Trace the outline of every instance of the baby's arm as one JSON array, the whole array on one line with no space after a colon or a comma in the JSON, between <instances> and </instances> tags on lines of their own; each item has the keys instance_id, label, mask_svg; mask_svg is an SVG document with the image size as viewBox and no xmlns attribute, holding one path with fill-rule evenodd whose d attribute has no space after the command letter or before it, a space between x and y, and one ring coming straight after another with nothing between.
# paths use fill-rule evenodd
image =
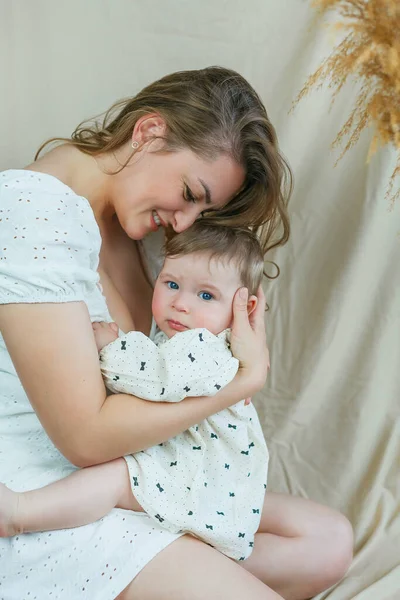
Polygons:
<instances>
[{"instance_id":1,"label":"baby's arm","mask_svg":"<svg viewBox=\"0 0 400 600\"><path fill-rule=\"evenodd\" d=\"M0 537L9 537L28 532L55 530L80 526L94 522L107 514L115 507L138 511L143 510L132 494L128 470L125 460L121 458L109 462L79 470L65 478L39 489L21 493L12 491L0 483Z\"/></svg>"}]
</instances>

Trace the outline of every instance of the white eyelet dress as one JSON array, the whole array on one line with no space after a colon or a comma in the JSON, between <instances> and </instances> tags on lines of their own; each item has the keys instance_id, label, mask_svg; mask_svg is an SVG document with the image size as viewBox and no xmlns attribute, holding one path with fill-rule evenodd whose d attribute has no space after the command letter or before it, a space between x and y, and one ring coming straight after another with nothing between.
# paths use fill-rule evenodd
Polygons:
<instances>
[{"instance_id":1,"label":"white eyelet dress","mask_svg":"<svg viewBox=\"0 0 400 600\"><path fill-rule=\"evenodd\" d=\"M0 303L55 303L82 301L86 303L92 321L111 320L98 284L99 280L97 271L101 241L100 235L90 204L54 177L25 170L12 170L0 173ZM113 600L147 563L179 536L163 529L145 514L115 509L108 515L95 523L74 529L21 535L13 538L0 538L0 600ZM19 380L0 334L0 481L16 491L35 489L66 476L76 469L53 445L40 423Z\"/></svg>"}]
</instances>

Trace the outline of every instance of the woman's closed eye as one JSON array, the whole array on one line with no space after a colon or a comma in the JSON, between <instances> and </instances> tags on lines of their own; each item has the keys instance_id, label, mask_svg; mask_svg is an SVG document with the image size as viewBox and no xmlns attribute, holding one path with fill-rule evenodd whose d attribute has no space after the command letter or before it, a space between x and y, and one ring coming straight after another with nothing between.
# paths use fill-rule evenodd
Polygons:
<instances>
[{"instance_id":1,"label":"woman's closed eye","mask_svg":"<svg viewBox=\"0 0 400 600\"><path fill-rule=\"evenodd\" d=\"M191 189L188 185L185 185L184 188L184 199L189 202L194 203L198 202L197 201L197 199Z\"/></svg>"},{"instance_id":2,"label":"woman's closed eye","mask_svg":"<svg viewBox=\"0 0 400 600\"><path fill-rule=\"evenodd\" d=\"M183 198L188 202L195 204L198 202L198 199L187 184L185 184L184 187ZM204 218L210 214L217 212L217 210L215 209L210 208L206 208L206 210L202 211L197 218L198 219Z\"/></svg>"},{"instance_id":3,"label":"woman's closed eye","mask_svg":"<svg viewBox=\"0 0 400 600\"><path fill-rule=\"evenodd\" d=\"M208 292L204 292L204 291L199 293L199 297L204 300L207 301L213 300L214 298L213 294L212 294Z\"/></svg>"}]
</instances>

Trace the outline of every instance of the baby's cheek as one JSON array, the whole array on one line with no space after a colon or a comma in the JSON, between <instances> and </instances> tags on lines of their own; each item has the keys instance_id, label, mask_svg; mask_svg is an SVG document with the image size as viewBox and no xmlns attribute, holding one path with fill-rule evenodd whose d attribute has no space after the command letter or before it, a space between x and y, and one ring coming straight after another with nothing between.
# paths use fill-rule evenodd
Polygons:
<instances>
[{"instance_id":1,"label":"baby's cheek","mask_svg":"<svg viewBox=\"0 0 400 600\"><path fill-rule=\"evenodd\" d=\"M198 322L197 327L203 327L209 330L212 334L217 335L228 326L227 324L228 318L225 311L222 311L218 306L218 309L208 310L198 315Z\"/></svg>"},{"instance_id":2,"label":"baby's cheek","mask_svg":"<svg viewBox=\"0 0 400 600\"><path fill-rule=\"evenodd\" d=\"M159 319L161 310L160 304L157 300L157 298L153 298L153 301L151 307L151 311L153 314L153 316L156 321Z\"/></svg>"},{"instance_id":3,"label":"baby's cheek","mask_svg":"<svg viewBox=\"0 0 400 600\"><path fill-rule=\"evenodd\" d=\"M202 312L198 312L195 319L194 320L193 328L205 328L211 331L213 327L213 321L211 317L206 313Z\"/></svg>"},{"instance_id":4,"label":"baby's cheek","mask_svg":"<svg viewBox=\"0 0 400 600\"><path fill-rule=\"evenodd\" d=\"M233 319L233 315L232 308L226 306L222 307L221 305L219 313L215 315L214 328L217 334L228 328L231 328Z\"/></svg>"},{"instance_id":5,"label":"baby's cheek","mask_svg":"<svg viewBox=\"0 0 400 600\"><path fill-rule=\"evenodd\" d=\"M157 288L156 288L153 295L152 306L152 311L153 317L157 324L159 324L165 316L165 302L163 296Z\"/></svg>"}]
</instances>

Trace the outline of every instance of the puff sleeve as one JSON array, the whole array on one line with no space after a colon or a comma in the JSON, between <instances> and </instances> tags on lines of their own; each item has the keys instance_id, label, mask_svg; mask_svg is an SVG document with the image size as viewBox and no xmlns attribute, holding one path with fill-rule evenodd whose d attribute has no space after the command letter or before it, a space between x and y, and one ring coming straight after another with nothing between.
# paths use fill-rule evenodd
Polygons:
<instances>
[{"instance_id":1,"label":"puff sleeve","mask_svg":"<svg viewBox=\"0 0 400 600\"><path fill-rule=\"evenodd\" d=\"M13 177L8 171L0 174L0 303L29 303L64 302L85 300L100 280L97 271L101 237L91 208L87 200L77 195L69 188L52 176L26 171L17 171Z\"/></svg>"}]
</instances>

